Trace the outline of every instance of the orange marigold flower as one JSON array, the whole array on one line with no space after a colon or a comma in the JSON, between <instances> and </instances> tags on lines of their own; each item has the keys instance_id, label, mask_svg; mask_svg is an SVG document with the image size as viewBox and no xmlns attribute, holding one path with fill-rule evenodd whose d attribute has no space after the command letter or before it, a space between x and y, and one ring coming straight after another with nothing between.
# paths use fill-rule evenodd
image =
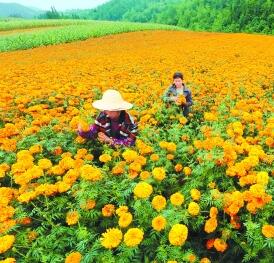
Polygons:
<instances>
[{"instance_id":1,"label":"orange marigold flower","mask_svg":"<svg viewBox=\"0 0 274 263\"><path fill-rule=\"evenodd\" d=\"M214 245L214 243L215 239L208 239L206 243L206 247L207 249L211 249Z\"/></svg>"},{"instance_id":2,"label":"orange marigold flower","mask_svg":"<svg viewBox=\"0 0 274 263\"><path fill-rule=\"evenodd\" d=\"M165 217L164 217L160 215L158 216L154 218L153 218L152 222L152 226L154 230L159 231L163 230L164 229L166 225L166 221Z\"/></svg>"},{"instance_id":3,"label":"orange marigold flower","mask_svg":"<svg viewBox=\"0 0 274 263\"><path fill-rule=\"evenodd\" d=\"M274 238L274 226L272 225L264 225L262 228L262 233L265 237L270 238Z\"/></svg>"},{"instance_id":4,"label":"orange marigold flower","mask_svg":"<svg viewBox=\"0 0 274 263\"><path fill-rule=\"evenodd\" d=\"M108 217L110 217L114 214L115 210L115 206L112 204L108 204L106 205L102 208L102 212L103 216Z\"/></svg>"},{"instance_id":5,"label":"orange marigold flower","mask_svg":"<svg viewBox=\"0 0 274 263\"><path fill-rule=\"evenodd\" d=\"M205 232L210 233L214 232L217 227L217 219L215 218L211 218L207 220L204 227Z\"/></svg>"},{"instance_id":6,"label":"orange marigold flower","mask_svg":"<svg viewBox=\"0 0 274 263\"><path fill-rule=\"evenodd\" d=\"M166 204L166 200L165 197L161 196L162 195L159 195L155 196L152 200L152 207L159 212L160 211L165 208Z\"/></svg>"},{"instance_id":7,"label":"orange marigold flower","mask_svg":"<svg viewBox=\"0 0 274 263\"><path fill-rule=\"evenodd\" d=\"M82 256L80 253L81 252L74 252L70 253L67 257L66 256L65 263L80 263Z\"/></svg>"},{"instance_id":8,"label":"orange marigold flower","mask_svg":"<svg viewBox=\"0 0 274 263\"><path fill-rule=\"evenodd\" d=\"M214 245L215 249L220 252L224 252L227 248L228 246L226 242L224 240L217 238L216 240L215 238Z\"/></svg>"}]
</instances>

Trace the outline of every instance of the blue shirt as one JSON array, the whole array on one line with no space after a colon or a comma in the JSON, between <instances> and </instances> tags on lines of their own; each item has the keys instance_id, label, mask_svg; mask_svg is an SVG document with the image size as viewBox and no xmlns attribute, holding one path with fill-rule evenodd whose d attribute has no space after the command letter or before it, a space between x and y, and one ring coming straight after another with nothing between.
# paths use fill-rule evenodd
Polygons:
<instances>
[{"instance_id":1,"label":"blue shirt","mask_svg":"<svg viewBox=\"0 0 274 263\"><path fill-rule=\"evenodd\" d=\"M168 88L165 92L163 96L163 101L166 102L170 102L172 101L171 97L173 96L177 97L179 95L177 89L175 85L172 85L168 87ZM186 99L186 105L183 106L189 107L193 105L192 95L191 91L187 88L185 84L183 84L183 92Z\"/></svg>"}]
</instances>

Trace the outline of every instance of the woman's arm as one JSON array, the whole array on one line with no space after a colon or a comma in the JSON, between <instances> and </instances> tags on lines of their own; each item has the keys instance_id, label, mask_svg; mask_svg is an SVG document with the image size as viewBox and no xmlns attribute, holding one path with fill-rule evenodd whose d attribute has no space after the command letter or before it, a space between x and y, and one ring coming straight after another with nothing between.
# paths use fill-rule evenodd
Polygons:
<instances>
[{"instance_id":1,"label":"woman's arm","mask_svg":"<svg viewBox=\"0 0 274 263\"><path fill-rule=\"evenodd\" d=\"M162 97L162 98L164 102L172 102L176 101L177 97L175 96L170 96L172 95L171 88L170 86L168 89L167 88Z\"/></svg>"},{"instance_id":2,"label":"woman's arm","mask_svg":"<svg viewBox=\"0 0 274 263\"><path fill-rule=\"evenodd\" d=\"M89 139L94 139L98 133L98 126L96 124L92 124L92 126L91 124L88 131L83 131L81 127L79 126L78 125L78 129L77 131L78 135L84 138Z\"/></svg>"},{"instance_id":3,"label":"woman's arm","mask_svg":"<svg viewBox=\"0 0 274 263\"><path fill-rule=\"evenodd\" d=\"M112 141L112 145L117 146L133 146L135 143L135 139L129 138L121 139L117 139L113 138Z\"/></svg>"}]
</instances>

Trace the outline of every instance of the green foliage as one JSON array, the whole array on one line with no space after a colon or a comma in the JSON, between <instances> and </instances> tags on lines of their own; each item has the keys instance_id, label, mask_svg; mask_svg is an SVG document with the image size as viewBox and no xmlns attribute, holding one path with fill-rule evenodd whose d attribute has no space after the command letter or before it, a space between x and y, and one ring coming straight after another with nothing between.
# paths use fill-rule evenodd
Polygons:
<instances>
[{"instance_id":1,"label":"green foliage","mask_svg":"<svg viewBox=\"0 0 274 263\"><path fill-rule=\"evenodd\" d=\"M112 0L94 9L75 12L67 13L68 16L75 15L84 18L100 20L122 20L138 22L156 22L160 23L180 26L187 29L211 31L238 32L252 32L268 34L273 34L273 18L274 6L273 1L269 0L252 1L248 0L239 1L235 0L223 1L225 0L216 0L212 1L204 0L141 0Z\"/></svg>"}]
</instances>

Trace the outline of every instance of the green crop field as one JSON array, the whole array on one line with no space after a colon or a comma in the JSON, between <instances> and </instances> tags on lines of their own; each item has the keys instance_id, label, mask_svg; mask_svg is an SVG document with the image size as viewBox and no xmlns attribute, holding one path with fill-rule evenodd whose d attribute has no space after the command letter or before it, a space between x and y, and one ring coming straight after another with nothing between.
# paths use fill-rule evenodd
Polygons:
<instances>
[{"instance_id":1,"label":"green crop field","mask_svg":"<svg viewBox=\"0 0 274 263\"><path fill-rule=\"evenodd\" d=\"M11 35L4 35L0 36L0 52L34 48L39 46L56 45L54 44L66 43L79 40L84 40L93 37L98 37L106 35L127 32L146 30L182 30L179 27L166 25L149 23L117 22L104 21L66 20L54 20L50 21L44 20L38 21L40 20L11 20L7 22L0 21L0 31L7 30L7 28L16 30L17 29L36 27L51 26L64 26L62 27L22 32L18 32Z\"/></svg>"}]
</instances>

